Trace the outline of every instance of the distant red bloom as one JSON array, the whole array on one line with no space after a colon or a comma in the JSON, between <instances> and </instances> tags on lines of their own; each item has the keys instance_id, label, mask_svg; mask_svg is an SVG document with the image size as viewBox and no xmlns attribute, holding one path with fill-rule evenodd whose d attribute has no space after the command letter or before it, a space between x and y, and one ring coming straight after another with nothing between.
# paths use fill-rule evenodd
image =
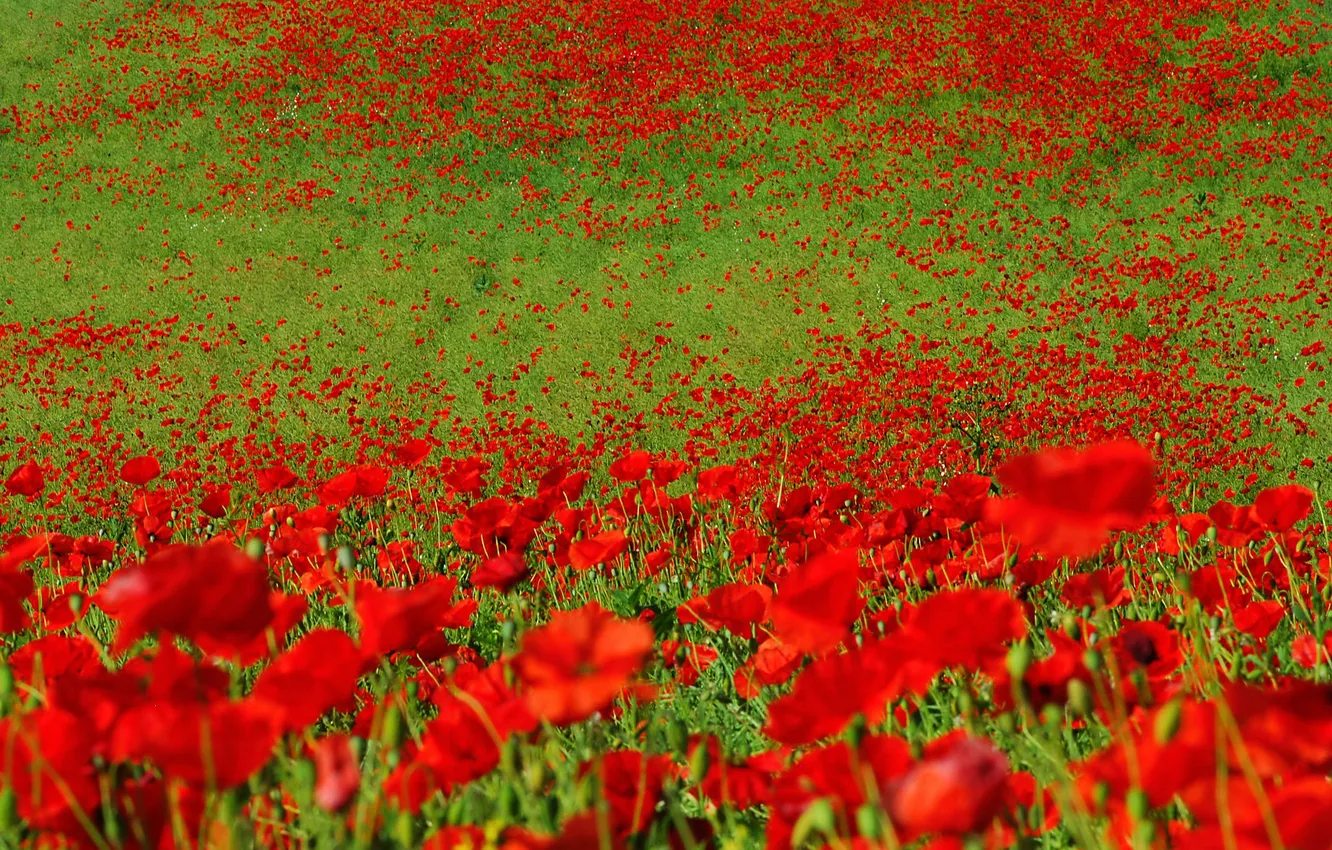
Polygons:
<instances>
[{"instance_id":1,"label":"distant red bloom","mask_svg":"<svg viewBox=\"0 0 1332 850\"><path fill-rule=\"evenodd\" d=\"M349 805L359 788L361 776L358 764L352 749L349 736L342 734L333 734L318 740L312 747L316 773L314 800L317 805L327 811L339 811Z\"/></svg>"},{"instance_id":2,"label":"distant red bloom","mask_svg":"<svg viewBox=\"0 0 1332 850\"><path fill-rule=\"evenodd\" d=\"M906 694L924 692L937 671L936 666L921 662L911 654L910 649L897 635L880 641L872 641L842 654L831 655L813 662L798 675L792 692L770 704L765 735L788 746L802 746L839 733L857 715L864 715L871 724L883 721L890 701Z\"/></svg>"},{"instance_id":3,"label":"distant red bloom","mask_svg":"<svg viewBox=\"0 0 1332 850\"><path fill-rule=\"evenodd\" d=\"M1022 456L1009 461L997 470L997 478L1013 496L988 502L986 517L1049 557L1085 557L1095 553L1108 541L1110 531L1137 529L1149 518L1155 494L1156 462L1149 451L1136 443L1126 441L1101 444L1082 451L1060 449Z\"/></svg>"},{"instance_id":4,"label":"distant red bloom","mask_svg":"<svg viewBox=\"0 0 1332 850\"><path fill-rule=\"evenodd\" d=\"M256 473L256 482L260 493L267 494L295 486L299 480L295 473L279 462Z\"/></svg>"},{"instance_id":5,"label":"distant red bloom","mask_svg":"<svg viewBox=\"0 0 1332 850\"><path fill-rule=\"evenodd\" d=\"M59 833L78 838L87 838L75 812L87 813L95 810L101 796L92 761L95 740L93 727L76 714L52 708L39 708L0 719L0 783L0 790L11 791L19 814L31 829Z\"/></svg>"},{"instance_id":6,"label":"distant red bloom","mask_svg":"<svg viewBox=\"0 0 1332 850\"><path fill-rule=\"evenodd\" d=\"M699 473L696 494L701 501L733 500L738 496L739 484L735 467L730 465L714 467Z\"/></svg>"},{"instance_id":7,"label":"distant red bloom","mask_svg":"<svg viewBox=\"0 0 1332 850\"><path fill-rule=\"evenodd\" d=\"M164 632L188 638L203 637L221 645L239 647L256 638L270 623L274 616L267 568L223 540L201 546L181 545L169 546L144 562L116 571L94 597L97 604L119 622L116 646L122 649L148 632Z\"/></svg>"},{"instance_id":8,"label":"distant red bloom","mask_svg":"<svg viewBox=\"0 0 1332 850\"><path fill-rule=\"evenodd\" d=\"M741 698L752 699L759 697L763 685L777 685L785 683L800 666L805 654L798 648L786 645L776 638L770 638L762 642L753 655L736 672L733 678L734 687Z\"/></svg>"},{"instance_id":9,"label":"distant red bloom","mask_svg":"<svg viewBox=\"0 0 1332 850\"><path fill-rule=\"evenodd\" d=\"M45 489L46 483L41 467L35 461L30 461L15 469L5 480L5 488L10 494L30 498L34 497L39 494Z\"/></svg>"},{"instance_id":10,"label":"distant red bloom","mask_svg":"<svg viewBox=\"0 0 1332 850\"><path fill-rule=\"evenodd\" d=\"M611 477L618 481L625 482L639 481L647 474L652 458L651 453L641 450L631 452L616 459L610 466L608 471Z\"/></svg>"},{"instance_id":11,"label":"distant red bloom","mask_svg":"<svg viewBox=\"0 0 1332 850\"><path fill-rule=\"evenodd\" d=\"M597 762L585 764L580 771L585 775L600 769L599 777L602 795L609 805L609 818L612 831L621 837L642 832L652 823L671 765L669 757L663 755L649 756L634 750L621 750L607 753Z\"/></svg>"},{"instance_id":12,"label":"distant red bloom","mask_svg":"<svg viewBox=\"0 0 1332 850\"><path fill-rule=\"evenodd\" d=\"M1107 608L1114 608L1130 600L1124 583L1125 569L1121 565L1113 568L1104 568L1071 576L1065 583L1062 594L1064 600L1070 608L1095 607L1103 605Z\"/></svg>"},{"instance_id":13,"label":"distant red bloom","mask_svg":"<svg viewBox=\"0 0 1332 850\"><path fill-rule=\"evenodd\" d=\"M120 479L132 485L142 487L158 477L161 472L161 465L155 456L145 455L130 459L120 469Z\"/></svg>"},{"instance_id":14,"label":"distant red bloom","mask_svg":"<svg viewBox=\"0 0 1332 850\"><path fill-rule=\"evenodd\" d=\"M859 591L859 569L855 550L828 552L793 570L780 584L772 603L771 614L774 631L783 642L811 654L818 654L834 648L848 636L850 626L861 614L864 604Z\"/></svg>"},{"instance_id":15,"label":"distant red bloom","mask_svg":"<svg viewBox=\"0 0 1332 850\"><path fill-rule=\"evenodd\" d=\"M224 485L220 487L211 487L206 489L203 497L199 503L199 508L202 513L214 519L220 519L227 513L231 503L231 485Z\"/></svg>"},{"instance_id":16,"label":"distant red bloom","mask_svg":"<svg viewBox=\"0 0 1332 850\"><path fill-rule=\"evenodd\" d=\"M930 744L923 760L913 766L901 780L892 784L889 796L889 812L894 822L909 836L937 833L960 835L978 832L988 826L1002 811L1007 791L1009 764L1005 755L987 741L953 735Z\"/></svg>"},{"instance_id":17,"label":"distant red bloom","mask_svg":"<svg viewBox=\"0 0 1332 850\"><path fill-rule=\"evenodd\" d=\"M662 642L661 652L667 667L677 670L676 680L681 685L687 687L695 685L700 677L719 656L718 650L704 644L667 640Z\"/></svg>"},{"instance_id":18,"label":"distant red bloom","mask_svg":"<svg viewBox=\"0 0 1332 850\"><path fill-rule=\"evenodd\" d=\"M1307 517L1312 506L1314 495L1309 488L1293 484L1267 489L1259 493L1253 505L1253 511L1259 521L1269 530L1277 532L1285 532Z\"/></svg>"},{"instance_id":19,"label":"distant red bloom","mask_svg":"<svg viewBox=\"0 0 1332 850\"><path fill-rule=\"evenodd\" d=\"M24 601L34 590L34 583L29 573L18 568L0 568L0 634L15 633L27 629L31 624L29 615L24 606Z\"/></svg>"},{"instance_id":20,"label":"distant red bloom","mask_svg":"<svg viewBox=\"0 0 1332 850\"><path fill-rule=\"evenodd\" d=\"M569 551L570 563L577 569L584 570L611 562L629 549L629 540L622 531L615 529L573 543Z\"/></svg>"},{"instance_id":21,"label":"distant red bloom","mask_svg":"<svg viewBox=\"0 0 1332 850\"><path fill-rule=\"evenodd\" d=\"M360 641L363 653L369 657L383 656L396 651L413 650L424 640L446 628L466 628L470 623L478 604L470 598L457 603L452 602L458 581L451 577L440 576L409 589L396 588L384 590L366 582L357 587L356 612L361 624Z\"/></svg>"},{"instance_id":22,"label":"distant red bloom","mask_svg":"<svg viewBox=\"0 0 1332 850\"><path fill-rule=\"evenodd\" d=\"M721 586L706 595L697 597L677 607L677 615L681 623L701 622L711 630L723 629L742 637L749 637L754 625L766 622L772 597L772 591L766 586L735 583Z\"/></svg>"},{"instance_id":23,"label":"distant red bloom","mask_svg":"<svg viewBox=\"0 0 1332 850\"><path fill-rule=\"evenodd\" d=\"M411 468L421 465L429 455L432 449L430 441L424 438L417 438L392 448L391 453L393 459L397 464Z\"/></svg>"},{"instance_id":24,"label":"distant red bloom","mask_svg":"<svg viewBox=\"0 0 1332 850\"><path fill-rule=\"evenodd\" d=\"M1025 636L1027 630L1023 606L1006 592L992 589L963 588L934 594L918 605L912 612L903 632L904 640L911 640L915 657L932 660L942 667L962 667L976 671L989 670L1006 656L1009 643Z\"/></svg>"},{"instance_id":25,"label":"distant red bloom","mask_svg":"<svg viewBox=\"0 0 1332 850\"><path fill-rule=\"evenodd\" d=\"M154 702L145 703L121 717L112 734L110 753L114 760L149 760L167 776L178 778L197 786L225 789L242 783L266 763L278 738L278 727L267 705L250 699L237 702L220 701L210 704L164 703Z\"/></svg>"},{"instance_id":26,"label":"distant red bloom","mask_svg":"<svg viewBox=\"0 0 1332 850\"><path fill-rule=\"evenodd\" d=\"M553 613L550 624L524 634L521 650L514 662L530 710L536 715L558 725L575 723L609 707L650 655L654 642L653 630L643 622L622 620L593 602L575 610Z\"/></svg>"},{"instance_id":27,"label":"distant red bloom","mask_svg":"<svg viewBox=\"0 0 1332 850\"><path fill-rule=\"evenodd\" d=\"M506 592L524 579L528 573L528 566L521 552L512 550L508 550L485 560L471 575L471 581L474 587L496 587L502 592Z\"/></svg>"},{"instance_id":28,"label":"distant red bloom","mask_svg":"<svg viewBox=\"0 0 1332 850\"><path fill-rule=\"evenodd\" d=\"M343 505L354 497L375 498L383 494L390 476L389 470L380 467L358 466L336 476L319 488L318 495L322 504L338 507Z\"/></svg>"},{"instance_id":29,"label":"distant red bloom","mask_svg":"<svg viewBox=\"0 0 1332 850\"><path fill-rule=\"evenodd\" d=\"M261 673L251 693L252 700L269 702L283 732L298 732L313 724L329 709L345 701L353 695L361 670L361 656L353 640L339 629L321 628L310 631Z\"/></svg>"}]
</instances>

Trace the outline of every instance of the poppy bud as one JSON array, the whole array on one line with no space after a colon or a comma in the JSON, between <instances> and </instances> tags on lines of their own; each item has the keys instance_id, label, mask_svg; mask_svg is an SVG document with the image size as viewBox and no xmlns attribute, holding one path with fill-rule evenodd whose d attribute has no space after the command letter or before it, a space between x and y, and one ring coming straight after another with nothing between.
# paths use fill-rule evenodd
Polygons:
<instances>
[{"instance_id":1,"label":"poppy bud","mask_svg":"<svg viewBox=\"0 0 1332 850\"><path fill-rule=\"evenodd\" d=\"M878 840L884 833L881 811L875 806L866 802L856 811L856 822L858 831L861 836L871 841Z\"/></svg>"},{"instance_id":2,"label":"poppy bud","mask_svg":"<svg viewBox=\"0 0 1332 850\"><path fill-rule=\"evenodd\" d=\"M668 745L673 753L680 756L685 754L688 744L688 729L679 719L671 719L666 726L666 735Z\"/></svg>"},{"instance_id":3,"label":"poppy bud","mask_svg":"<svg viewBox=\"0 0 1332 850\"><path fill-rule=\"evenodd\" d=\"M836 835L836 816L832 805L827 798L819 798L809 805L797 820L792 831L791 842L792 846L803 846L811 838L817 835L828 837Z\"/></svg>"},{"instance_id":4,"label":"poppy bud","mask_svg":"<svg viewBox=\"0 0 1332 850\"><path fill-rule=\"evenodd\" d=\"M1162 745L1167 744L1178 732L1181 724L1182 714L1182 700L1176 699L1165 704L1158 713L1154 722L1154 735L1157 742Z\"/></svg>"},{"instance_id":5,"label":"poppy bud","mask_svg":"<svg viewBox=\"0 0 1332 850\"><path fill-rule=\"evenodd\" d=\"M1102 654L1097 649L1087 649L1083 655L1083 662L1089 671L1094 672L1098 672L1102 669L1104 661Z\"/></svg>"},{"instance_id":6,"label":"poppy bud","mask_svg":"<svg viewBox=\"0 0 1332 850\"><path fill-rule=\"evenodd\" d=\"M386 510L390 513L394 511L396 507L396 499L390 498L385 501Z\"/></svg>"},{"instance_id":7,"label":"poppy bud","mask_svg":"<svg viewBox=\"0 0 1332 850\"><path fill-rule=\"evenodd\" d=\"M337 563L340 569L347 571L351 571L355 566L355 557L350 546L343 545L337 548Z\"/></svg>"},{"instance_id":8,"label":"poppy bud","mask_svg":"<svg viewBox=\"0 0 1332 850\"><path fill-rule=\"evenodd\" d=\"M1139 820L1134 829L1134 846L1139 847L1153 847L1156 835L1156 825L1152 820Z\"/></svg>"},{"instance_id":9,"label":"poppy bud","mask_svg":"<svg viewBox=\"0 0 1332 850\"><path fill-rule=\"evenodd\" d=\"M688 760L690 775L694 782L701 783L709 770L711 755L709 749L706 745L700 744L695 747Z\"/></svg>"},{"instance_id":10,"label":"poppy bud","mask_svg":"<svg viewBox=\"0 0 1332 850\"><path fill-rule=\"evenodd\" d=\"M380 738L385 749L396 750L401 743L402 731L402 717L396 705L390 704L384 708L383 726L381 727Z\"/></svg>"},{"instance_id":11,"label":"poppy bud","mask_svg":"<svg viewBox=\"0 0 1332 850\"><path fill-rule=\"evenodd\" d=\"M247 556L254 560L258 560L262 555L264 551L263 542L256 538L251 538L247 540L245 547L245 552Z\"/></svg>"},{"instance_id":12,"label":"poppy bud","mask_svg":"<svg viewBox=\"0 0 1332 850\"><path fill-rule=\"evenodd\" d=\"M1006 662L1007 669L1010 675L1016 682L1023 679L1032 662L1032 649L1029 641L1023 640L1015 644L1009 651Z\"/></svg>"},{"instance_id":13,"label":"poppy bud","mask_svg":"<svg viewBox=\"0 0 1332 850\"><path fill-rule=\"evenodd\" d=\"M1016 734L1017 730L1017 722L1015 714L1011 712L1006 712L998 717L996 722L999 729L1003 734L1008 735Z\"/></svg>"},{"instance_id":14,"label":"poppy bud","mask_svg":"<svg viewBox=\"0 0 1332 850\"><path fill-rule=\"evenodd\" d=\"M1056 731L1063 720L1064 710L1062 707L1054 703L1049 703L1041 710L1041 723L1052 733Z\"/></svg>"},{"instance_id":15,"label":"poppy bud","mask_svg":"<svg viewBox=\"0 0 1332 850\"><path fill-rule=\"evenodd\" d=\"M847 743L854 749L858 749L861 743L866 736L868 731L866 718L863 714L857 713L850 721L845 732Z\"/></svg>"},{"instance_id":16,"label":"poppy bud","mask_svg":"<svg viewBox=\"0 0 1332 850\"><path fill-rule=\"evenodd\" d=\"M526 788L530 795L537 796L542 793L548 780L547 768L544 762L538 759L533 761L525 772L524 776Z\"/></svg>"},{"instance_id":17,"label":"poppy bud","mask_svg":"<svg viewBox=\"0 0 1332 850\"><path fill-rule=\"evenodd\" d=\"M1116 540L1112 548L1112 553L1115 561L1119 561L1123 559L1125 551L1124 545L1122 540Z\"/></svg>"},{"instance_id":18,"label":"poppy bud","mask_svg":"<svg viewBox=\"0 0 1332 850\"><path fill-rule=\"evenodd\" d=\"M1218 534L1215 526L1213 525L1208 528L1205 534L1205 538L1210 546L1215 546Z\"/></svg>"},{"instance_id":19,"label":"poppy bud","mask_svg":"<svg viewBox=\"0 0 1332 850\"><path fill-rule=\"evenodd\" d=\"M1150 802L1145 792L1140 788L1130 788L1126 796L1126 807L1131 816L1137 821L1141 821L1146 818L1150 810Z\"/></svg>"},{"instance_id":20,"label":"poppy bud","mask_svg":"<svg viewBox=\"0 0 1332 850\"><path fill-rule=\"evenodd\" d=\"M1086 683L1079 679L1071 679L1067 685L1068 701L1068 706L1075 716L1084 718L1090 716L1093 710L1093 702L1091 692Z\"/></svg>"},{"instance_id":21,"label":"poppy bud","mask_svg":"<svg viewBox=\"0 0 1332 850\"><path fill-rule=\"evenodd\" d=\"M1069 612L1065 612L1062 618L1062 627L1065 634L1071 639L1075 641L1079 640L1081 635L1081 626L1076 616Z\"/></svg>"},{"instance_id":22,"label":"poppy bud","mask_svg":"<svg viewBox=\"0 0 1332 850\"><path fill-rule=\"evenodd\" d=\"M1098 782L1094 785L1092 795L1096 813L1100 814L1104 813L1110 794L1110 787L1108 782L1103 780Z\"/></svg>"}]
</instances>

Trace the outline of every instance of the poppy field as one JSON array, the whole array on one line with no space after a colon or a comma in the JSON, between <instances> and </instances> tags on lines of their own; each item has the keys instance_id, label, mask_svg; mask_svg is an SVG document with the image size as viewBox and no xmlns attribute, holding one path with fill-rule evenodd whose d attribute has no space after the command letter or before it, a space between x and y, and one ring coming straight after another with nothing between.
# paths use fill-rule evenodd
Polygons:
<instances>
[{"instance_id":1,"label":"poppy field","mask_svg":"<svg viewBox=\"0 0 1332 850\"><path fill-rule=\"evenodd\" d=\"M1307 850L1332 847L1332 400L1326 385L1332 330L1332 18L1320 3L1250 0L706 0L692 5L646 0L198 0L19 0L0 47L0 848L679 848Z\"/></svg>"}]
</instances>

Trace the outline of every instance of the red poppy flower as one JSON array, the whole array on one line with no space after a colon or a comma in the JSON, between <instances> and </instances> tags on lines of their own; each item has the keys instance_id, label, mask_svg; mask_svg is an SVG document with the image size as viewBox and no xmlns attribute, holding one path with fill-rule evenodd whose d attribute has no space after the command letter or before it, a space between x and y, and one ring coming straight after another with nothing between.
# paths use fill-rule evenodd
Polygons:
<instances>
[{"instance_id":1,"label":"red poppy flower","mask_svg":"<svg viewBox=\"0 0 1332 850\"><path fill-rule=\"evenodd\" d=\"M609 818L612 831L620 837L646 831L656 813L656 807L661 798L665 781L671 770L670 758L664 755L648 756L633 750L621 750L604 754L599 761L583 765L579 773L586 775L598 770L602 796L609 806Z\"/></svg>"},{"instance_id":2,"label":"red poppy flower","mask_svg":"<svg viewBox=\"0 0 1332 850\"><path fill-rule=\"evenodd\" d=\"M393 448L391 452L394 462L405 467L413 468L421 465L429 455L432 449L430 441L424 438L416 438Z\"/></svg>"},{"instance_id":3,"label":"red poppy flower","mask_svg":"<svg viewBox=\"0 0 1332 850\"><path fill-rule=\"evenodd\" d=\"M94 811L102 798L91 758L95 744L94 729L76 714L52 708L38 708L0 719L0 783L0 789L12 792L18 813L31 829L87 839L78 815Z\"/></svg>"},{"instance_id":4,"label":"red poppy flower","mask_svg":"<svg viewBox=\"0 0 1332 850\"><path fill-rule=\"evenodd\" d=\"M383 590L367 582L362 583L357 587L356 612L361 624L360 641L363 653L368 657L379 657L397 651L414 649L420 642L445 628L466 628L478 606L475 600L467 599L455 604L452 600L457 586L457 578L440 576L409 589L396 588Z\"/></svg>"},{"instance_id":5,"label":"red poppy flower","mask_svg":"<svg viewBox=\"0 0 1332 850\"><path fill-rule=\"evenodd\" d=\"M641 480L647 473L652 460L651 455L648 451L637 450L629 453L616 459L610 466L608 471L611 477L618 481L625 482L631 482Z\"/></svg>"},{"instance_id":6,"label":"red poppy flower","mask_svg":"<svg viewBox=\"0 0 1332 850\"><path fill-rule=\"evenodd\" d=\"M208 705L158 702L146 703L130 711L119 720L112 734L109 753L114 760L149 760L166 775L202 787L230 788L245 781L267 762L280 733L267 703L245 700L240 702L219 701Z\"/></svg>"},{"instance_id":7,"label":"red poppy flower","mask_svg":"<svg viewBox=\"0 0 1332 850\"><path fill-rule=\"evenodd\" d=\"M508 550L486 560L471 574L471 582L474 587L496 587L502 592L506 592L524 579L528 573L528 566L521 552L512 550Z\"/></svg>"},{"instance_id":8,"label":"red poppy flower","mask_svg":"<svg viewBox=\"0 0 1332 850\"><path fill-rule=\"evenodd\" d=\"M283 732L299 732L315 722L329 709L347 700L354 692L361 670L361 656L353 640L341 630L321 628L309 632L261 673L251 693L252 700L269 702Z\"/></svg>"},{"instance_id":9,"label":"red poppy flower","mask_svg":"<svg viewBox=\"0 0 1332 850\"><path fill-rule=\"evenodd\" d=\"M24 607L24 601L34 590L34 582L29 574L18 569L0 568L0 634L16 633L27 629L31 624L28 612Z\"/></svg>"},{"instance_id":10,"label":"red poppy flower","mask_svg":"<svg viewBox=\"0 0 1332 850\"><path fill-rule=\"evenodd\" d=\"M803 670L796 679L792 692L770 704L764 733L777 742L791 746L802 746L838 734L856 715L864 715L872 725L884 719L889 701L908 693L923 693L935 675L935 667L914 658L903 643L895 637L869 643L848 652L819 659Z\"/></svg>"},{"instance_id":11,"label":"red poppy flower","mask_svg":"<svg viewBox=\"0 0 1332 850\"><path fill-rule=\"evenodd\" d=\"M1080 609L1085 606L1095 608L1103 605L1109 610L1127 602L1130 598L1124 584L1125 570L1121 565L1113 568L1105 568L1073 575L1065 583L1062 594L1064 600L1071 609Z\"/></svg>"},{"instance_id":12,"label":"red poppy flower","mask_svg":"<svg viewBox=\"0 0 1332 850\"><path fill-rule=\"evenodd\" d=\"M348 736L344 734L333 734L319 740L312 746L316 775L313 801L322 809L333 812L340 811L350 804L360 786L361 774Z\"/></svg>"},{"instance_id":13,"label":"red poppy flower","mask_svg":"<svg viewBox=\"0 0 1332 850\"><path fill-rule=\"evenodd\" d=\"M774 631L783 642L811 654L818 654L834 648L847 637L850 625L859 617L865 603L859 594L859 573L856 553L853 549L826 553L795 569L782 581L773 600L771 614Z\"/></svg>"},{"instance_id":14,"label":"red poppy flower","mask_svg":"<svg viewBox=\"0 0 1332 850\"><path fill-rule=\"evenodd\" d=\"M15 469L5 480L5 489L11 494L31 499L45 490L46 483L41 467L33 460Z\"/></svg>"},{"instance_id":15,"label":"red poppy flower","mask_svg":"<svg viewBox=\"0 0 1332 850\"><path fill-rule=\"evenodd\" d=\"M572 544L569 554L570 562L575 569L584 570L611 562L629 549L629 540L622 531L617 529L604 532L593 537L578 541Z\"/></svg>"},{"instance_id":16,"label":"red poppy flower","mask_svg":"<svg viewBox=\"0 0 1332 850\"><path fill-rule=\"evenodd\" d=\"M773 592L765 586L735 583L721 586L706 595L697 597L677 607L677 617L682 624L700 622L711 630L723 629L742 637L750 637L754 625L766 622Z\"/></svg>"},{"instance_id":17,"label":"red poppy flower","mask_svg":"<svg viewBox=\"0 0 1332 850\"><path fill-rule=\"evenodd\" d=\"M120 469L120 479L132 485L140 487L144 486L159 476L161 472L161 465L155 456L145 455L130 459Z\"/></svg>"},{"instance_id":18,"label":"red poppy flower","mask_svg":"<svg viewBox=\"0 0 1332 850\"><path fill-rule=\"evenodd\" d=\"M202 546L178 545L167 547L146 561L117 571L98 592L93 601L119 622L116 647L121 650L145 634L161 631L192 639L200 636L224 647L241 647L263 633L274 617L267 568L225 541L216 541Z\"/></svg>"},{"instance_id":19,"label":"red poppy flower","mask_svg":"<svg viewBox=\"0 0 1332 850\"><path fill-rule=\"evenodd\" d=\"M532 713L560 726L575 723L609 707L650 655L654 641L653 629L641 622L621 620L594 602L575 610L554 613L549 624L525 634L514 667L524 686L525 699Z\"/></svg>"},{"instance_id":20,"label":"red poppy flower","mask_svg":"<svg viewBox=\"0 0 1332 850\"><path fill-rule=\"evenodd\" d=\"M986 518L1003 526L1009 533L1050 557L1086 557L1098 551L1107 541L1112 530L1134 530L1149 519L1155 494L1156 462L1149 451L1135 443L1126 441L1101 444L1083 451L1061 449L1020 456L997 469L997 479L1014 495L987 503Z\"/></svg>"},{"instance_id":21,"label":"red poppy flower","mask_svg":"<svg viewBox=\"0 0 1332 850\"><path fill-rule=\"evenodd\" d=\"M1253 510L1257 519L1270 531L1283 532L1290 530L1294 525L1307 517L1312 506L1314 495L1309 488L1293 484L1267 489L1259 493L1253 505Z\"/></svg>"},{"instance_id":22,"label":"red poppy flower","mask_svg":"<svg viewBox=\"0 0 1332 850\"><path fill-rule=\"evenodd\" d=\"M267 494L295 486L299 480L295 473L279 462L256 473L256 482L260 493Z\"/></svg>"},{"instance_id":23,"label":"red poppy flower","mask_svg":"<svg viewBox=\"0 0 1332 850\"><path fill-rule=\"evenodd\" d=\"M203 497L199 503L199 508L202 513L214 519L221 519L227 512L231 503L231 485L222 485L224 486L207 488Z\"/></svg>"},{"instance_id":24,"label":"red poppy flower","mask_svg":"<svg viewBox=\"0 0 1332 850\"><path fill-rule=\"evenodd\" d=\"M1023 637L1027 631L1023 606L1003 590L965 588L936 593L919 604L912 612L902 633L905 640L910 640L916 657L933 660L942 667L961 667L976 671L987 671L1006 656L1008 643Z\"/></svg>"},{"instance_id":25,"label":"red poppy flower","mask_svg":"<svg viewBox=\"0 0 1332 850\"><path fill-rule=\"evenodd\" d=\"M733 683L738 694L744 699L754 699L761 695L761 686L784 684L800 666L805 654L797 648L785 644L776 638L770 638L761 643L753 655L734 674Z\"/></svg>"},{"instance_id":26,"label":"red poppy flower","mask_svg":"<svg viewBox=\"0 0 1332 850\"><path fill-rule=\"evenodd\" d=\"M901 780L890 787L888 808L893 821L909 836L937 833L963 835L978 832L988 826L1002 811L1007 793L1008 759L989 742L955 734L931 744L922 760L912 767Z\"/></svg>"}]
</instances>

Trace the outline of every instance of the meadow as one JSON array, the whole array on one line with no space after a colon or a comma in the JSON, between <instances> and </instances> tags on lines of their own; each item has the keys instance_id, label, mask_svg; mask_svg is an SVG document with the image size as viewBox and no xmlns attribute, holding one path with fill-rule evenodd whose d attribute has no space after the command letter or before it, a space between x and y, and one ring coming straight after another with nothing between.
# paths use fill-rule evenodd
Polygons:
<instances>
[{"instance_id":1,"label":"meadow","mask_svg":"<svg viewBox=\"0 0 1332 850\"><path fill-rule=\"evenodd\" d=\"M179 3L19 0L0 51L0 847L349 847L1315 848L1332 846L1328 510L1332 226L1331 17L1320 3L932 0L665 2L595 0Z\"/></svg>"}]
</instances>

